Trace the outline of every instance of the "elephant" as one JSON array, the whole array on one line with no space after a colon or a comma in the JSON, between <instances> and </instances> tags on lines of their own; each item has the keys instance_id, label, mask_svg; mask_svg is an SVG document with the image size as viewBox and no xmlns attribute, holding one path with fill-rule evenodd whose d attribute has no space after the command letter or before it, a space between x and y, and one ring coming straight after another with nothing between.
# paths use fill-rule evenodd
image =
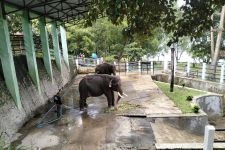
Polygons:
<instances>
[{"instance_id":1,"label":"elephant","mask_svg":"<svg viewBox=\"0 0 225 150\"><path fill-rule=\"evenodd\" d=\"M116 66L112 64L107 63L104 63L97 65L95 69L95 73L98 74L107 74L112 75L110 74L116 75Z\"/></svg>"},{"instance_id":2,"label":"elephant","mask_svg":"<svg viewBox=\"0 0 225 150\"><path fill-rule=\"evenodd\" d=\"M115 104L114 101L115 101L114 96L114 92L112 91L117 91L118 93L118 97L116 103L116 104L119 102L120 98L123 98L122 94L123 95L127 96L127 95L123 93L123 91L121 87L121 81L119 77L117 76L113 76L105 74L96 74L92 75L88 75L83 78L79 83L79 87L80 99L79 103L80 107L80 110L83 110L85 106L87 109L87 105L86 100L88 97L97 97L102 95L103 94L106 96L109 108L116 105Z\"/></svg>"}]
</instances>

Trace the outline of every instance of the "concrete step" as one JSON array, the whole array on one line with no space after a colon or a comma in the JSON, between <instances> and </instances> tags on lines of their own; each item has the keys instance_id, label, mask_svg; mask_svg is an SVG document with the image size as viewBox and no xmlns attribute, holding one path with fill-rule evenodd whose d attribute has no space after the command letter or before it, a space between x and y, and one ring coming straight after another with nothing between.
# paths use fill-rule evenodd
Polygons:
<instances>
[{"instance_id":1,"label":"concrete step","mask_svg":"<svg viewBox=\"0 0 225 150\"><path fill-rule=\"evenodd\" d=\"M203 143L156 143L155 146L157 150L174 150L178 149L187 150L202 150L203 148ZM214 143L214 147L213 150L220 150L225 149L225 143Z\"/></svg>"}]
</instances>

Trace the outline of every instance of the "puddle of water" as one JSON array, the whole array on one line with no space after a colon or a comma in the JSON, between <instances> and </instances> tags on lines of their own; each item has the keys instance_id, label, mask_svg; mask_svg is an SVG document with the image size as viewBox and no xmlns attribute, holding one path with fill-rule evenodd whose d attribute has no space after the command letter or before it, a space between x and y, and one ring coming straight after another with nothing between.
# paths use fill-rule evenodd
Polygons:
<instances>
[{"instance_id":1,"label":"puddle of water","mask_svg":"<svg viewBox=\"0 0 225 150\"><path fill-rule=\"evenodd\" d=\"M75 105L74 109L66 109L62 118L58 121L52 124L44 126L43 128L36 128L35 123L37 118L32 119L33 123L29 123L19 132L23 135L17 140L16 145L23 145L29 147L34 146L38 148L40 143L43 149L47 149L62 150L60 149L72 150L76 149L83 150L93 150L97 149L101 150L110 149L152 149L155 142L153 132L149 122L146 118L132 118L119 116L115 116L116 112L107 112L102 111L107 107L107 99L103 96L90 98L86 99L89 106L86 111L80 112L78 107L79 94L77 89L80 78L78 81L77 79L63 96L64 103L70 107ZM173 108L173 103L170 102L167 97L157 92L150 90L158 88L154 85L151 86L152 81L149 82L145 81L135 82L130 82L132 78L139 78L133 74L130 80L129 77L121 77L125 79L124 91L129 95L125 100L130 100L129 103L133 105L142 105L142 107L129 111L130 114L161 113L181 112L177 109ZM158 137L156 133L157 139L160 135L168 139L176 138L174 134L179 128L170 125L170 122L156 120L156 122L151 124L154 130L158 131ZM184 131L181 129L176 133L180 135L185 134L184 138L193 137L191 133ZM41 140L34 144L27 139L29 139ZM44 138L38 139L38 135L46 136ZM200 141L197 134L195 139ZM137 83L140 87L134 87ZM137 97L137 99L131 101L131 99ZM41 141L44 139L50 142ZM157 95L152 96L153 94Z\"/></svg>"}]
</instances>

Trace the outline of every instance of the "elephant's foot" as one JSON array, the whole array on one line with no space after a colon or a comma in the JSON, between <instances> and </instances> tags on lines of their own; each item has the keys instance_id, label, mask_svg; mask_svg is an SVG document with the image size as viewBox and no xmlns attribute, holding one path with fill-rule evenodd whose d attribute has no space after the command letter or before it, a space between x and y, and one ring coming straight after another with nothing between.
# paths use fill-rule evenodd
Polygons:
<instances>
[{"instance_id":1,"label":"elephant's foot","mask_svg":"<svg viewBox=\"0 0 225 150\"><path fill-rule=\"evenodd\" d=\"M109 107L109 111L114 111L114 107Z\"/></svg>"},{"instance_id":2,"label":"elephant's foot","mask_svg":"<svg viewBox=\"0 0 225 150\"><path fill-rule=\"evenodd\" d=\"M80 107L80 111L84 111L85 108L84 107Z\"/></svg>"},{"instance_id":3,"label":"elephant's foot","mask_svg":"<svg viewBox=\"0 0 225 150\"><path fill-rule=\"evenodd\" d=\"M86 102L84 105L85 108L88 108L88 104Z\"/></svg>"}]
</instances>

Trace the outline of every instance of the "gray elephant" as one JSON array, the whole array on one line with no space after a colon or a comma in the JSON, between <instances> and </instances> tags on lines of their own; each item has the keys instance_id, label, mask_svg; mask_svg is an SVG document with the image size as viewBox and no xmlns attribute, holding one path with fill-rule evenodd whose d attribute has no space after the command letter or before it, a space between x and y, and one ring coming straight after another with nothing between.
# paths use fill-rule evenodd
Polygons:
<instances>
[{"instance_id":1,"label":"gray elephant","mask_svg":"<svg viewBox=\"0 0 225 150\"><path fill-rule=\"evenodd\" d=\"M116 75L116 66L112 64L107 63L104 63L97 65L95 69L95 73L98 74L107 74L112 75L110 74Z\"/></svg>"},{"instance_id":2,"label":"gray elephant","mask_svg":"<svg viewBox=\"0 0 225 150\"><path fill-rule=\"evenodd\" d=\"M94 75L88 75L83 78L80 82L79 84L80 102L80 110L83 110L85 106L86 108L87 106L86 99L89 97L97 97L102 95L103 94L106 96L108 104L108 107L115 106L114 92L112 91L117 91L118 93L117 103L123 96L121 95L127 95L123 93L121 86L121 81L119 77L115 76L108 75L104 74L96 74Z\"/></svg>"}]
</instances>

